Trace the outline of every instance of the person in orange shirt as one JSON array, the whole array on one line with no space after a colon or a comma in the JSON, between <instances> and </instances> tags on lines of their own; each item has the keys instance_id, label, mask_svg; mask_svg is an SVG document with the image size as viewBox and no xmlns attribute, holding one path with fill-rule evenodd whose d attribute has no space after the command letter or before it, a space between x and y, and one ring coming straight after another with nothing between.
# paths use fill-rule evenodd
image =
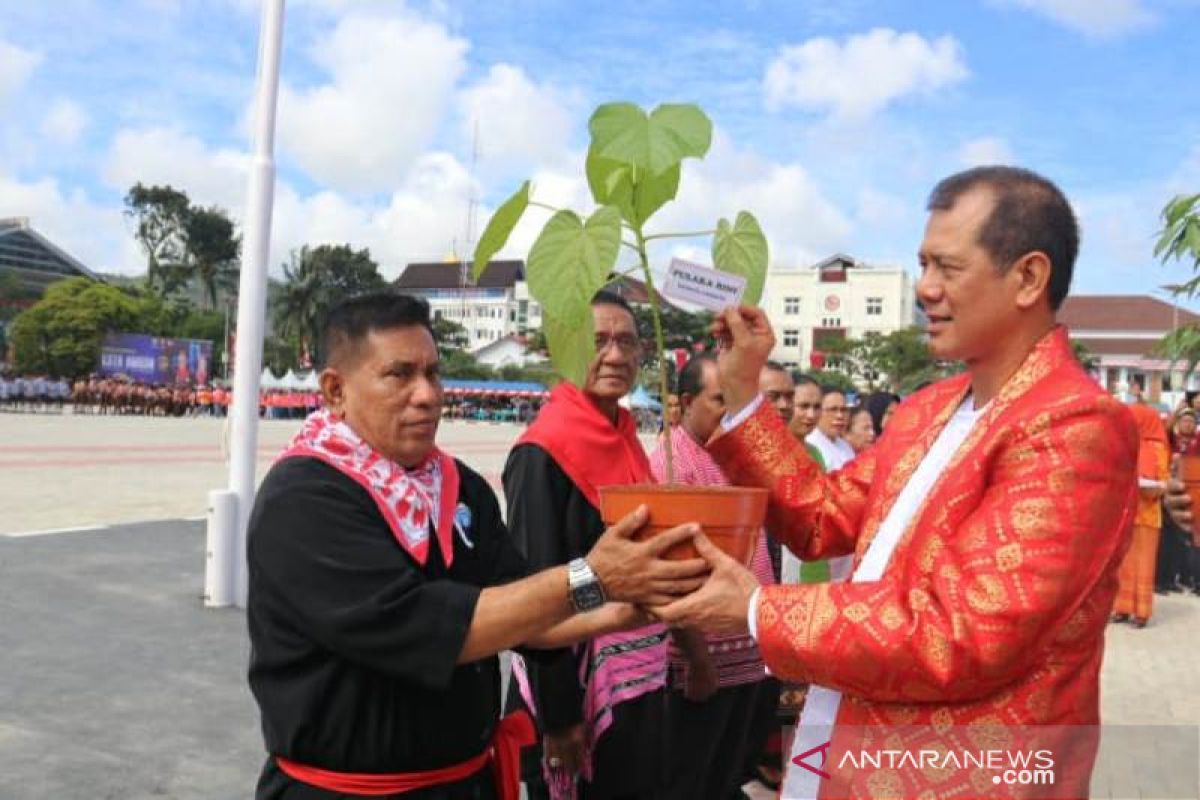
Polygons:
<instances>
[{"instance_id":1,"label":"person in orange shirt","mask_svg":"<svg viewBox=\"0 0 1200 800\"><path fill-rule=\"evenodd\" d=\"M1129 407L1137 424L1139 435L1138 469L1139 491L1132 543L1118 572L1119 585L1112 617L1113 622L1130 622L1136 628L1144 628L1151 617L1154 591L1155 571L1162 524L1161 498L1169 476L1170 450L1164 425L1158 413L1143 401L1143 386L1136 378L1130 385L1132 400Z\"/></svg>"}]
</instances>

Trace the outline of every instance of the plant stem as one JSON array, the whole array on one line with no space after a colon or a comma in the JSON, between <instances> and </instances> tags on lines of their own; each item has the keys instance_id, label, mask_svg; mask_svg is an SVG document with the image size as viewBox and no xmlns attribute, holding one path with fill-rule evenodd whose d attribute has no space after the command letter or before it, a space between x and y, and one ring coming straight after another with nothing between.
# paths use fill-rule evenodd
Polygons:
<instances>
[{"instance_id":1,"label":"plant stem","mask_svg":"<svg viewBox=\"0 0 1200 800\"><path fill-rule=\"evenodd\" d=\"M639 237L641 242L643 243L659 239L682 238L696 238L713 235L717 231L713 230L709 230L679 233L663 233L650 235L643 237Z\"/></svg>"},{"instance_id":2,"label":"plant stem","mask_svg":"<svg viewBox=\"0 0 1200 800\"><path fill-rule=\"evenodd\" d=\"M531 200L527 203L531 207L541 208L556 213L562 210L562 209L537 201Z\"/></svg>"},{"instance_id":3,"label":"plant stem","mask_svg":"<svg viewBox=\"0 0 1200 800\"><path fill-rule=\"evenodd\" d=\"M669 391L667 364L665 358L665 338L662 326L660 305L645 247L646 240L639 227L634 229L637 239L637 248L648 294L648 298L651 306L660 379L661 414L664 437L664 448L667 484L674 484L673 451L671 433L666 416Z\"/></svg>"}]
</instances>

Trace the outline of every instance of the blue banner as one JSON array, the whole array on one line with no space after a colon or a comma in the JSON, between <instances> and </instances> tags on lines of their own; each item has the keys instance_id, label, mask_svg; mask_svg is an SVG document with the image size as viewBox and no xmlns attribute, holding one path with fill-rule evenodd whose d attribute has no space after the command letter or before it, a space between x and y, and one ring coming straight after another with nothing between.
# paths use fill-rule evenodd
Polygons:
<instances>
[{"instance_id":1,"label":"blue banner","mask_svg":"<svg viewBox=\"0 0 1200 800\"><path fill-rule=\"evenodd\" d=\"M122 377L149 384L184 385L204 385L212 379L212 341L167 338L135 334L108 334L103 342L98 373L105 376Z\"/></svg>"}]
</instances>

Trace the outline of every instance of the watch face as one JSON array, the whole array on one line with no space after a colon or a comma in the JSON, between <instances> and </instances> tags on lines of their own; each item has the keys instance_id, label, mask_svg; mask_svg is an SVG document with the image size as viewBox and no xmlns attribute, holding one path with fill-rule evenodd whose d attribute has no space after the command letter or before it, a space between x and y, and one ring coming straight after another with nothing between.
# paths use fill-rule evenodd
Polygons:
<instances>
[{"instance_id":1,"label":"watch face","mask_svg":"<svg viewBox=\"0 0 1200 800\"><path fill-rule=\"evenodd\" d=\"M604 597L599 584L595 582L591 582L576 589L574 593L574 597L577 607L581 610L592 610L604 604Z\"/></svg>"}]
</instances>

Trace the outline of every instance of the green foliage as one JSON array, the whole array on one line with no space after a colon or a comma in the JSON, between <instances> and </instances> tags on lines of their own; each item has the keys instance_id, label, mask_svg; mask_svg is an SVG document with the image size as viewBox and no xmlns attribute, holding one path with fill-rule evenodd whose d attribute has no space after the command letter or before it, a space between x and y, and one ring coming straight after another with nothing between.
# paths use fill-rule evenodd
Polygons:
<instances>
[{"instance_id":1,"label":"green foliage","mask_svg":"<svg viewBox=\"0 0 1200 800\"><path fill-rule=\"evenodd\" d=\"M1174 197L1164 208L1161 215L1163 226L1153 253L1164 262L1175 260L1190 264L1194 276L1183 283L1164 287L1175 295L1193 298L1200 294L1200 193ZM1172 331L1156 344L1156 353L1171 360L1173 366L1180 361L1186 364L1185 377L1191 374L1200 362L1200 327L1188 325Z\"/></svg>"},{"instance_id":2,"label":"green foliage","mask_svg":"<svg viewBox=\"0 0 1200 800\"><path fill-rule=\"evenodd\" d=\"M869 331L861 338L827 342L823 350L832 363L837 363L839 371L859 381L869 390L881 389L905 395L923 384L940 379L957 370L951 365L936 361L930 356L921 327L911 326L885 334Z\"/></svg>"},{"instance_id":3,"label":"green foliage","mask_svg":"<svg viewBox=\"0 0 1200 800\"><path fill-rule=\"evenodd\" d=\"M442 353L441 358L441 373L444 378L470 380L485 380L493 378L491 369L485 365L480 364L471 354L463 350L453 349Z\"/></svg>"},{"instance_id":4,"label":"green foliage","mask_svg":"<svg viewBox=\"0 0 1200 800\"><path fill-rule=\"evenodd\" d=\"M758 305L763 290L768 259L767 242L756 219L747 212L743 211L738 214L732 227L725 218L719 220L712 247L713 262L718 269L746 277L747 283L743 300L750 305Z\"/></svg>"},{"instance_id":5,"label":"green foliage","mask_svg":"<svg viewBox=\"0 0 1200 800\"><path fill-rule=\"evenodd\" d=\"M184 262L187 248L186 224L191 202L186 194L169 186L145 186L139 182L130 189L125 198L125 215L136 222L135 237L147 256L147 281L152 289L165 293L174 290L179 277L178 270Z\"/></svg>"},{"instance_id":6,"label":"green foliage","mask_svg":"<svg viewBox=\"0 0 1200 800\"><path fill-rule=\"evenodd\" d=\"M663 104L649 114L630 102L599 105L589 120L590 143L584 171L598 210L585 222L574 212L561 210L552 215L529 253L527 267L530 290L543 309L543 330L552 361L563 376L581 382L595 351L588 307L592 294L608 283L621 245L634 250L651 296L654 341L653 359L667 346L647 250L647 241L658 238L711 234L649 234L643 227L654 213L677 196L683 159L705 157L711 144L712 123L704 112L695 105ZM768 260L767 243L754 217L743 210L732 225L724 221L713 248L718 267L748 277L747 301L759 300ZM474 253L476 271L504 246L524 210L532 204L526 183L496 211Z\"/></svg>"},{"instance_id":7,"label":"green foliage","mask_svg":"<svg viewBox=\"0 0 1200 800\"><path fill-rule=\"evenodd\" d=\"M824 387L831 387L839 390L844 393L854 393L859 391L854 380L843 371L835 369L822 369L818 370L812 370L806 373Z\"/></svg>"},{"instance_id":8,"label":"green foliage","mask_svg":"<svg viewBox=\"0 0 1200 800\"><path fill-rule=\"evenodd\" d=\"M10 330L16 371L26 373L42 373L70 377L86 374L96 369L103 335L113 332L136 332L159 333L167 320L161 301L151 295L125 291L81 277L58 281L48 287L42 300L16 317Z\"/></svg>"},{"instance_id":9,"label":"green foliage","mask_svg":"<svg viewBox=\"0 0 1200 800\"><path fill-rule=\"evenodd\" d=\"M348 245L321 245L314 248L305 246L291 254L289 262L283 265L284 279L274 298L272 312L277 333L281 338L295 342L297 354L308 353L316 364L320 357L318 350L321 324L330 309L342 300L355 295L384 288L385 283L367 249L355 250Z\"/></svg>"},{"instance_id":10,"label":"green foliage","mask_svg":"<svg viewBox=\"0 0 1200 800\"><path fill-rule=\"evenodd\" d=\"M452 350L461 350L466 348L468 344L468 335L466 329L461 324L441 316L433 318L432 325L434 337L440 351L443 355Z\"/></svg>"},{"instance_id":11,"label":"green foliage","mask_svg":"<svg viewBox=\"0 0 1200 800\"><path fill-rule=\"evenodd\" d=\"M210 309L217 309L219 295L223 293L227 295L233 294L236 284L241 243L233 222L222 209L215 207L190 209L185 220L186 259L184 266L184 278L199 287Z\"/></svg>"},{"instance_id":12,"label":"green foliage","mask_svg":"<svg viewBox=\"0 0 1200 800\"><path fill-rule=\"evenodd\" d=\"M526 180L519 189L498 208L489 221L477 244L472 271L473 280L478 281L490 260L504 245L529 204L530 181Z\"/></svg>"},{"instance_id":13,"label":"green foliage","mask_svg":"<svg viewBox=\"0 0 1200 800\"><path fill-rule=\"evenodd\" d=\"M1072 340L1071 343L1073 355L1080 365L1086 370L1090 371L1096 369L1099 364L1098 358L1081 342Z\"/></svg>"}]
</instances>

